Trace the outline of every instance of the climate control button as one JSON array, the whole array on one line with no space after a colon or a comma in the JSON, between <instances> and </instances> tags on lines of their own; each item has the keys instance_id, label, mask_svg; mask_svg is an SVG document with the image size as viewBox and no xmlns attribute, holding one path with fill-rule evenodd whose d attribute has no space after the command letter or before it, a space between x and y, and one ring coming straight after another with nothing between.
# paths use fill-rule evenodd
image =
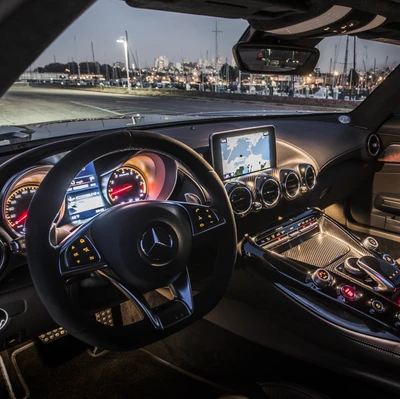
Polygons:
<instances>
[{"instance_id":1,"label":"climate control button","mask_svg":"<svg viewBox=\"0 0 400 399\"><path fill-rule=\"evenodd\" d=\"M326 287L332 284L333 278L331 274L326 270L321 268L319 268L312 273L311 278L313 282L317 287L322 288Z\"/></svg>"}]
</instances>

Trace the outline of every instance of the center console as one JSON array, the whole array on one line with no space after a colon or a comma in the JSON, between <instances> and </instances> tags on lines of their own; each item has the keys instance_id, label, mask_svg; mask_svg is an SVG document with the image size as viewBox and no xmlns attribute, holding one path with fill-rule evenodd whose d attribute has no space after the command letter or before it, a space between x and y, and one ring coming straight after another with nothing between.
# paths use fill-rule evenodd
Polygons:
<instances>
[{"instance_id":1,"label":"center console","mask_svg":"<svg viewBox=\"0 0 400 399\"><path fill-rule=\"evenodd\" d=\"M302 213L286 219L252 235L246 235L243 246L244 256L254 260L268 275L269 280L273 282L288 295L320 316L346 328L359 329L353 320L364 320L362 331L373 335L379 335L381 331L389 332L392 337L400 339L400 272L398 263L391 255L381 252L377 241L371 237L361 241L332 219L317 209L310 209ZM353 319L348 315L358 316Z\"/></svg>"}]
</instances>

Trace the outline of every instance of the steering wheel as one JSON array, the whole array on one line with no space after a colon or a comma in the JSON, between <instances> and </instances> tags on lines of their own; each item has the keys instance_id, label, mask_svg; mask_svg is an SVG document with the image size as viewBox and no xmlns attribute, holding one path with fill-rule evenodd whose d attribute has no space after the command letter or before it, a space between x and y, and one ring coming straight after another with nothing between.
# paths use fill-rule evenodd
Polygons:
<instances>
[{"instance_id":1,"label":"steering wheel","mask_svg":"<svg viewBox=\"0 0 400 399\"><path fill-rule=\"evenodd\" d=\"M33 282L39 296L51 317L72 335L93 346L116 351L136 349L166 337L204 316L215 307L224 294L236 261L237 243L235 220L224 186L212 167L198 154L190 148L174 139L159 134L142 131L123 131L116 133L103 135L90 140L72 150L53 167L42 182L31 203L26 226L26 240L28 264ZM195 175L209 193L211 200L210 206L170 201L143 201L114 206L78 227L59 243L52 242L50 232L71 182L82 168L92 161L109 153L133 149L154 151L165 154L179 162ZM66 280L72 277L90 273L97 273L114 285L141 310L144 317L141 321L125 326L108 326L100 323L76 304L66 292ZM193 294L188 269L188 261L198 239L203 243L214 239L217 235L215 262L209 281L199 293ZM143 294L164 287L169 287L174 297L171 301L152 309Z\"/></svg>"}]
</instances>

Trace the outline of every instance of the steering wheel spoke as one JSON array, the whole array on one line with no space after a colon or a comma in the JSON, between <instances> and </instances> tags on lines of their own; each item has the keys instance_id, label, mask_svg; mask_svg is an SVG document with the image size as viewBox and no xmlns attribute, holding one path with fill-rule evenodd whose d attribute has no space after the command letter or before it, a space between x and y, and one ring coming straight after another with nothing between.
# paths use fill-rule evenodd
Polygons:
<instances>
[{"instance_id":1,"label":"steering wheel spoke","mask_svg":"<svg viewBox=\"0 0 400 399\"><path fill-rule=\"evenodd\" d=\"M58 247L59 253L59 265L60 275L68 277L89 273L107 267L107 264L104 258L96 247L90 231L92 223L90 220L89 222L81 226L64 240L61 243Z\"/></svg>"},{"instance_id":2,"label":"steering wheel spoke","mask_svg":"<svg viewBox=\"0 0 400 399\"><path fill-rule=\"evenodd\" d=\"M190 313L192 313L194 308L190 277L187 267L186 269L174 282L169 285L169 287L173 295L175 300L179 300L185 304Z\"/></svg>"},{"instance_id":3,"label":"steering wheel spoke","mask_svg":"<svg viewBox=\"0 0 400 399\"><path fill-rule=\"evenodd\" d=\"M148 319L152 325L157 330L163 330L189 317L193 312L193 300L189 275L186 269L169 287L174 296L174 299L152 309L141 292L129 285L122 282L107 270L98 270L98 274L111 283L131 301L135 305L136 305L144 317Z\"/></svg>"}]
</instances>

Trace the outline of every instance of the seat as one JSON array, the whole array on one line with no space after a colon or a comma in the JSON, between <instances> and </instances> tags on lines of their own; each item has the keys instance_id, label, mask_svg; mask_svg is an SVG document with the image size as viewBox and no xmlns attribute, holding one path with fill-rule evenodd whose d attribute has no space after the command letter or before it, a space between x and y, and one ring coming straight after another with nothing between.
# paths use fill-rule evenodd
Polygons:
<instances>
[{"instance_id":1,"label":"seat","mask_svg":"<svg viewBox=\"0 0 400 399\"><path fill-rule=\"evenodd\" d=\"M219 399L329 399L327 396L307 387L302 386L295 384L272 382L267 383L259 383L257 390L251 390L251 393L237 393L224 395Z\"/></svg>"}]
</instances>

